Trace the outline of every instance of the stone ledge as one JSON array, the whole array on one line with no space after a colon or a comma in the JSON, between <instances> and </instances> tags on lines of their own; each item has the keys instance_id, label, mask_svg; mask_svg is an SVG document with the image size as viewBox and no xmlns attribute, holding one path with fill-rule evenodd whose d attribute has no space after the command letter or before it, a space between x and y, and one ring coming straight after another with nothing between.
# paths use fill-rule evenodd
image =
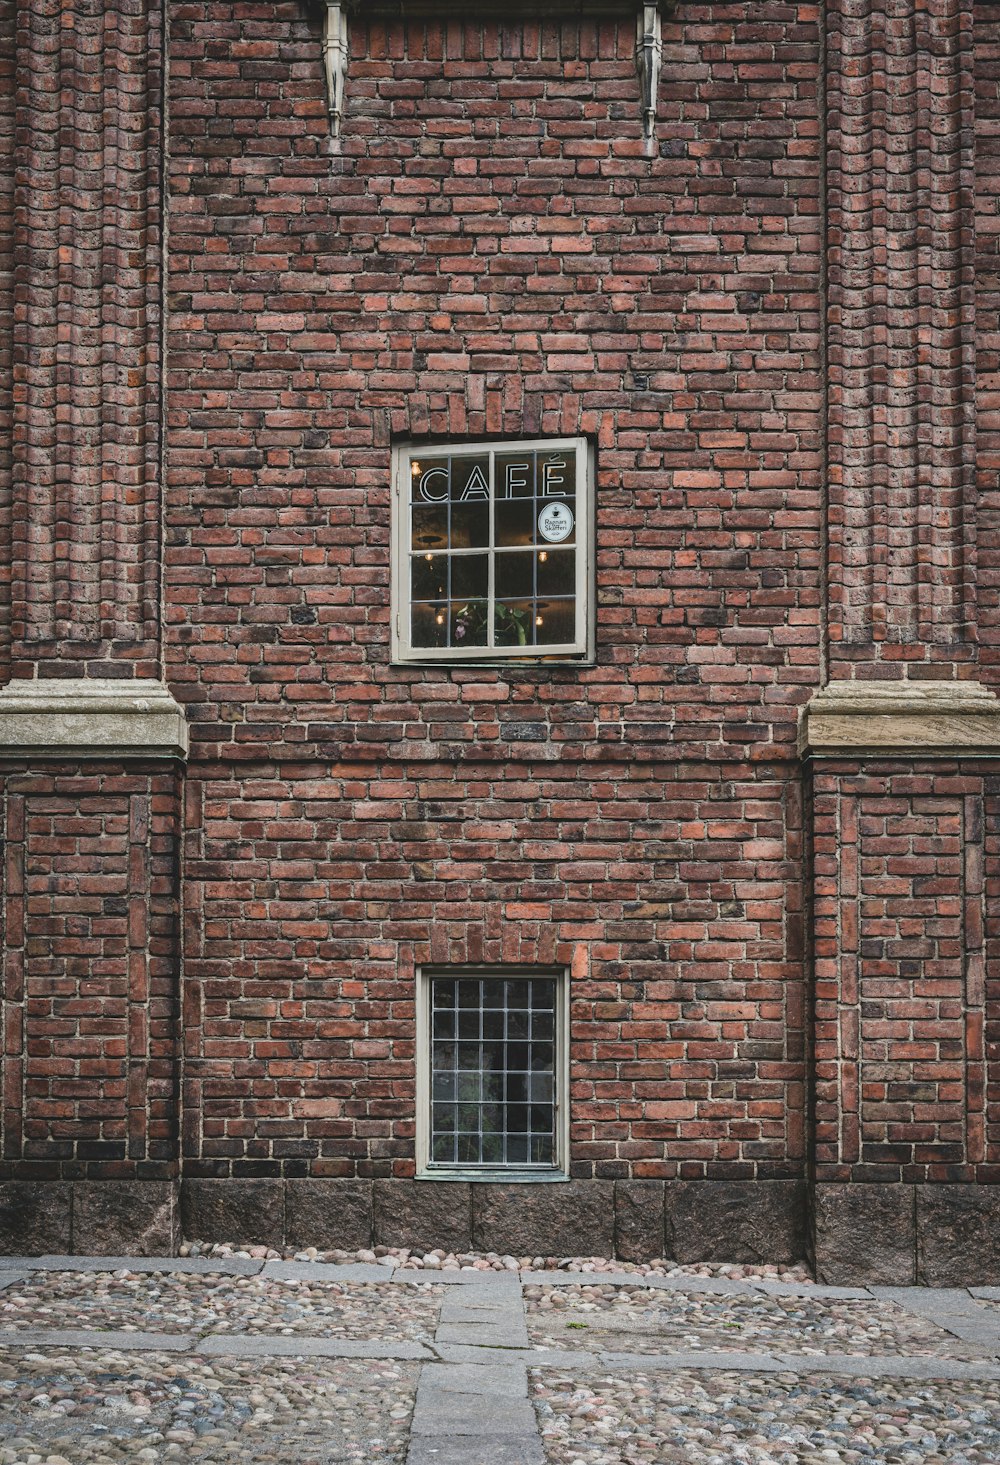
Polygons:
<instances>
[{"instance_id":1,"label":"stone ledge","mask_svg":"<svg viewBox=\"0 0 1000 1465\"><path fill-rule=\"evenodd\" d=\"M0 757L64 758L71 757L120 759L126 757L187 758L190 740L184 712L164 684L150 680L94 679L42 679L13 682L0 690Z\"/></svg>"},{"instance_id":2,"label":"stone ledge","mask_svg":"<svg viewBox=\"0 0 1000 1465\"><path fill-rule=\"evenodd\" d=\"M931 681L884 684L849 682L829 684L814 695L799 714L798 749L801 757L850 757L901 753L926 757L1000 757L1000 698L978 682Z\"/></svg>"}]
</instances>

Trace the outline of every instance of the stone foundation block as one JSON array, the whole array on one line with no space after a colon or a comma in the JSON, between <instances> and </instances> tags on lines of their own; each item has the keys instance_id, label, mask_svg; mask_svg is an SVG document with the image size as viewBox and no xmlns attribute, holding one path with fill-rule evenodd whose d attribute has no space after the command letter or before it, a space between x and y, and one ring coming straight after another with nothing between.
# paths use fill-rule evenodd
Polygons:
<instances>
[{"instance_id":1,"label":"stone foundation block","mask_svg":"<svg viewBox=\"0 0 1000 1465\"><path fill-rule=\"evenodd\" d=\"M24 1181L0 1184L0 1255L38 1255L70 1252L71 1245L72 1187L66 1183Z\"/></svg>"},{"instance_id":2,"label":"stone foundation block","mask_svg":"<svg viewBox=\"0 0 1000 1465\"><path fill-rule=\"evenodd\" d=\"M368 1180L309 1178L286 1181L285 1241L289 1246L353 1250L372 1246L373 1228L372 1182Z\"/></svg>"},{"instance_id":3,"label":"stone foundation block","mask_svg":"<svg viewBox=\"0 0 1000 1465\"><path fill-rule=\"evenodd\" d=\"M916 1189L917 1282L932 1287L994 1286L1000 1278L1000 1186L972 1185L924 1185Z\"/></svg>"},{"instance_id":4,"label":"stone foundation block","mask_svg":"<svg viewBox=\"0 0 1000 1465\"><path fill-rule=\"evenodd\" d=\"M125 1255L146 1256L175 1254L179 1244L180 1218L177 1181L119 1181L74 1182L72 1212L72 1251L78 1255Z\"/></svg>"},{"instance_id":5,"label":"stone foundation block","mask_svg":"<svg viewBox=\"0 0 1000 1465\"><path fill-rule=\"evenodd\" d=\"M614 1215L615 1223L614 1256L622 1260L636 1262L647 1262L664 1254L664 1224L665 1220L664 1185L662 1181L623 1180L614 1182Z\"/></svg>"},{"instance_id":6,"label":"stone foundation block","mask_svg":"<svg viewBox=\"0 0 1000 1465\"><path fill-rule=\"evenodd\" d=\"M562 1183L509 1186L498 1184L473 1186L473 1238L475 1249L519 1256L571 1256L612 1255L614 1244L614 1181L581 1180Z\"/></svg>"},{"instance_id":7,"label":"stone foundation block","mask_svg":"<svg viewBox=\"0 0 1000 1465\"><path fill-rule=\"evenodd\" d=\"M705 1262L730 1262L748 1264L793 1263L802 1259L806 1252L806 1188L804 1182L791 1181L678 1181L665 1184L666 1235L667 1253L682 1264Z\"/></svg>"},{"instance_id":8,"label":"stone foundation block","mask_svg":"<svg viewBox=\"0 0 1000 1465\"><path fill-rule=\"evenodd\" d=\"M815 1256L817 1280L834 1285L912 1285L916 1278L915 1188L911 1186L845 1183L816 1185L814 1196Z\"/></svg>"},{"instance_id":9,"label":"stone foundation block","mask_svg":"<svg viewBox=\"0 0 1000 1465\"><path fill-rule=\"evenodd\" d=\"M282 1246L284 1237L284 1181L280 1179L192 1179L182 1182L182 1224L184 1237L218 1242L229 1241L243 1245Z\"/></svg>"},{"instance_id":10,"label":"stone foundation block","mask_svg":"<svg viewBox=\"0 0 1000 1465\"><path fill-rule=\"evenodd\" d=\"M377 1179L372 1182L375 1243L391 1247L406 1247L423 1250L442 1248L454 1251L466 1251L472 1248L472 1213L471 1186L464 1182L426 1182L410 1180Z\"/></svg>"}]
</instances>

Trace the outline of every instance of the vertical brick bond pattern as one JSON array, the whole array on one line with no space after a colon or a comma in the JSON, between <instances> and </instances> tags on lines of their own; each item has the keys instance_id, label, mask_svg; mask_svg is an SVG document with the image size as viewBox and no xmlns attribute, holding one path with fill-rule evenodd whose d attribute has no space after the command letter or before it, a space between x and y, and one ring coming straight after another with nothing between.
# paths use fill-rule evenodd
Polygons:
<instances>
[{"instance_id":1,"label":"vertical brick bond pattern","mask_svg":"<svg viewBox=\"0 0 1000 1465\"><path fill-rule=\"evenodd\" d=\"M849 675L858 660L887 677L900 677L907 662L913 675L951 675L951 664L972 657L975 583L975 371L973 9L971 0L830 0L827 9L827 212L830 527L829 620L832 674Z\"/></svg>"},{"instance_id":2,"label":"vertical brick bond pattern","mask_svg":"<svg viewBox=\"0 0 1000 1465\"><path fill-rule=\"evenodd\" d=\"M993 6L976 5L975 59L976 159L976 213L977 359L976 363L978 532L979 585L977 599L981 677L996 689L1000 683L1000 40Z\"/></svg>"},{"instance_id":3,"label":"vertical brick bond pattern","mask_svg":"<svg viewBox=\"0 0 1000 1465\"><path fill-rule=\"evenodd\" d=\"M0 26L9 78L0 103L0 141L6 185L0 205L0 259L4 264L0 303L5 355L0 360L0 578L5 586L0 614L0 667L6 675L157 675L158 659L161 427L163 15L155 0L2 0Z\"/></svg>"},{"instance_id":4,"label":"vertical brick bond pattern","mask_svg":"<svg viewBox=\"0 0 1000 1465\"><path fill-rule=\"evenodd\" d=\"M297 3L202 3L171 6L169 473L166 536L168 676L193 723L185 818L184 1154L187 1174L412 1174L414 969L421 961L556 962L572 969L573 1172L578 1176L788 1176L802 1173L804 1099L801 819L794 714L819 681L821 446L818 16L814 4L686 4L667 22L656 157L643 154L632 7L544 22L353 14L343 137L329 139L316 13ZM588 434L597 462L598 655L594 668L400 668L389 665L390 445L398 439Z\"/></svg>"},{"instance_id":5,"label":"vertical brick bond pattern","mask_svg":"<svg viewBox=\"0 0 1000 1465\"><path fill-rule=\"evenodd\" d=\"M176 1148L176 850L177 794L175 774L80 769L74 776L10 775L5 796L3 1000L4 1056L2 1174L42 1178L99 1175L138 1178L169 1177Z\"/></svg>"},{"instance_id":6,"label":"vertical brick bond pattern","mask_svg":"<svg viewBox=\"0 0 1000 1465\"><path fill-rule=\"evenodd\" d=\"M986 880L985 854L995 854L998 786L996 776L946 765L927 765L905 774L873 764L864 769L825 769L815 780L816 868L816 1171L820 1180L905 1181L997 1181L1000 1144L995 1107L987 1133L987 1090L996 1093L996 1039L1000 992L993 964L987 965L987 935L997 936L997 879Z\"/></svg>"}]
</instances>

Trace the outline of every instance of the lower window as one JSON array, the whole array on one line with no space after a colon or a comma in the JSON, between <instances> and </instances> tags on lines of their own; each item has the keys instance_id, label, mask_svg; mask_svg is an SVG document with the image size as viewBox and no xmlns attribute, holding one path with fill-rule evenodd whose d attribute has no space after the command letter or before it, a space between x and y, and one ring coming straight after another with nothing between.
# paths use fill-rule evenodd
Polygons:
<instances>
[{"instance_id":1,"label":"lower window","mask_svg":"<svg viewBox=\"0 0 1000 1465\"><path fill-rule=\"evenodd\" d=\"M566 1170L566 1020L564 1010L567 993L565 972L508 969L428 969L420 974L420 1025L418 1167L424 1176L473 1175L477 1178L561 1178Z\"/></svg>"}]
</instances>

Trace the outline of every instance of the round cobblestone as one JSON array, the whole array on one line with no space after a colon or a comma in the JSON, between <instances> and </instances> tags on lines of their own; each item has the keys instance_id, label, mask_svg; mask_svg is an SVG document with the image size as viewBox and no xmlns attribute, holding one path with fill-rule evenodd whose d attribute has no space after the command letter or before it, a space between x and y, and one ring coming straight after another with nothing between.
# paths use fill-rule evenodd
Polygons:
<instances>
[{"instance_id":1,"label":"round cobblestone","mask_svg":"<svg viewBox=\"0 0 1000 1465\"><path fill-rule=\"evenodd\" d=\"M532 1392L549 1465L763 1465L995 1465L1000 1456L1000 1385L893 1380L836 1382L817 1376L682 1373L599 1378L557 1377L542 1370L532 1370Z\"/></svg>"}]
</instances>

